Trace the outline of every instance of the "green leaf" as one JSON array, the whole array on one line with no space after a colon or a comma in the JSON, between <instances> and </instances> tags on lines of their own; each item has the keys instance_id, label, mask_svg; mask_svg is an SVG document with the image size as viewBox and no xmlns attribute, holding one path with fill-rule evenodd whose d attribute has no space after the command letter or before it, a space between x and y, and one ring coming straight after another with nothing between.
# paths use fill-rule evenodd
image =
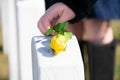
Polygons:
<instances>
[{"instance_id":1,"label":"green leaf","mask_svg":"<svg viewBox=\"0 0 120 80\"><path fill-rule=\"evenodd\" d=\"M58 24L54 26L55 31L58 33L64 33L66 26L67 28L68 23L66 22L62 22L64 23L58 23Z\"/></svg>"},{"instance_id":2,"label":"green leaf","mask_svg":"<svg viewBox=\"0 0 120 80\"><path fill-rule=\"evenodd\" d=\"M71 32L64 32L64 35L67 39L68 40L72 38L73 33Z\"/></svg>"},{"instance_id":3,"label":"green leaf","mask_svg":"<svg viewBox=\"0 0 120 80\"><path fill-rule=\"evenodd\" d=\"M49 35L54 31L54 28L53 27L49 27L51 28L44 34L48 36Z\"/></svg>"},{"instance_id":4,"label":"green leaf","mask_svg":"<svg viewBox=\"0 0 120 80\"><path fill-rule=\"evenodd\" d=\"M66 26L67 28L68 23L66 22L62 22L64 23L58 23L57 25L50 27L50 29L44 34L48 36L49 35L54 31L59 34L64 34L65 30Z\"/></svg>"}]
</instances>

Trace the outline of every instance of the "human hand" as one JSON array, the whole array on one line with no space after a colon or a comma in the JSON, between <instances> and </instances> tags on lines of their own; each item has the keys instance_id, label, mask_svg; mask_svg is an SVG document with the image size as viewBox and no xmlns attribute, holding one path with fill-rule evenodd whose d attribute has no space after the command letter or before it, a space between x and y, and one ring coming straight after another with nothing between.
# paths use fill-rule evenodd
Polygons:
<instances>
[{"instance_id":1,"label":"human hand","mask_svg":"<svg viewBox=\"0 0 120 80\"><path fill-rule=\"evenodd\" d=\"M57 24L58 23L67 21L73 19L75 17L75 13L68 7L63 3L59 2L60 3L56 3L50 7L40 19L38 22L38 27L43 34L45 34L46 31L52 26Z\"/></svg>"}]
</instances>

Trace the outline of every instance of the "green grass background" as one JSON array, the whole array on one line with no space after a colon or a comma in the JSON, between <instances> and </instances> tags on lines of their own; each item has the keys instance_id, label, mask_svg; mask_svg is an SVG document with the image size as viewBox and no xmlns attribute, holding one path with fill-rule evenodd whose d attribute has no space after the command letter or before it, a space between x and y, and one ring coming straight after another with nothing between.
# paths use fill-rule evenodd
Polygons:
<instances>
[{"instance_id":1,"label":"green grass background","mask_svg":"<svg viewBox=\"0 0 120 80\"><path fill-rule=\"evenodd\" d=\"M120 43L116 46L116 55L115 60L115 64L114 73L115 71L114 76L114 80L120 80ZM111 21L111 23L113 31L114 37L119 40L119 43L120 41L120 21L116 20L117 21Z\"/></svg>"},{"instance_id":2,"label":"green grass background","mask_svg":"<svg viewBox=\"0 0 120 80\"><path fill-rule=\"evenodd\" d=\"M2 45L2 28L0 23L0 80L8 80L9 71L8 68L8 60L7 56L3 54Z\"/></svg>"}]
</instances>

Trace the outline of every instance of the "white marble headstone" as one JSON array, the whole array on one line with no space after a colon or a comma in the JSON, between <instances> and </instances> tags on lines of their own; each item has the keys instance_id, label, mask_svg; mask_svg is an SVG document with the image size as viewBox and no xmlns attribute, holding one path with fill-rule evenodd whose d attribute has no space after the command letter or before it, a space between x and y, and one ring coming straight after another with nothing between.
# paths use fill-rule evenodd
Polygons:
<instances>
[{"instance_id":1,"label":"white marble headstone","mask_svg":"<svg viewBox=\"0 0 120 80\"><path fill-rule=\"evenodd\" d=\"M49 46L50 38L52 37L38 36L37 37L33 37L32 44L32 56L33 72L33 77L34 79L32 80L84 80L84 69L81 53L76 37L74 35L67 43L67 45L66 50L57 55L54 55L53 51L52 51Z\"/></svg>"}]
</instances>

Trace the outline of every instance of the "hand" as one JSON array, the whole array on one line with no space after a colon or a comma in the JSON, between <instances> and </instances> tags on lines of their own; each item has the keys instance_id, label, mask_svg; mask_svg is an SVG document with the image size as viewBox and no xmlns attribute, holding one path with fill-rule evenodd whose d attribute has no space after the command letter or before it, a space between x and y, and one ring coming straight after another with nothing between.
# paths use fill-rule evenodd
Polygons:
<instances>
[{"instance_id":1,"label":"hand","mask_svg":"<svg viewBox=\"0 0 120 80\"><path fill-rule=\"evenodd\" d=\"M46 31L52 26L58 23L67 21L73 19L75 17L75 13L68 7L63 3L59 2L60 3L56 3L50 7L40 19L38 22L38 27L43 34L45 34Z\"/></svg>"}]
</instances>

